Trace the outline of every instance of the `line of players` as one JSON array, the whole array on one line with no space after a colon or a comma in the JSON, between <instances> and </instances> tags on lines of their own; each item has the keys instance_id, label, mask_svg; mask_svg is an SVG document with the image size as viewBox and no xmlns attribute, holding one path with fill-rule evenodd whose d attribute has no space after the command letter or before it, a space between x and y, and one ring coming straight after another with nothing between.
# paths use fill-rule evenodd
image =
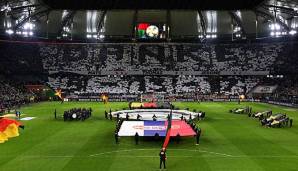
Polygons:
<instances>
[{"instance_id":1,"label":"line of players","mask_svg":"<svg viewBox=\"0 0 298 171\"><path fill-rule=\"evenodd\" d=\"M263 112L258 112L251 115L252 117L257 118L258 118L261 123L262 126L271 127L292 127L293 123L293 119L289 118L286 114L273 114L272 111L267 111Z\"/></svg>"},{"instance_id":2,"label":"line of players","mask_svg":"<svg viewBox=\"0 0 298 171\"><path fill-rule=\"evenodd\" d=\"M109 114L106 110L105 113L105 119L113 120L112 112L110 108ZM198 115L198 119L201 120L205 118L206 114L205 112L200 112L200 115ZM182 114L180 118L181 120L185 120L185 122L187 122L187 118ZM158 121L156 120L158 119L156 115L155 114L152 116L152 120L154 121ZM136 120L141 120L142 118L142 116L138 114L136 118ZM129 114L127 112L125 119L125 120L129 120L130 118ZM120 118L119 112L118 114L117 112L116 119L117 120L121 119ZM193 119L192 115L189 115L189 116L188 120L192 120ZM169 115L168 114L167 119L169 119Z\"/></svg>"},{"instance_id":3,"label":"line of players","mask_svg":"<svg viewBox=\"0 0 298 171\"><path fill-rule=\"evenodd\" d=\"M83 121L89 118L89 116L90 118L92 114L92 110L90 107L89 109L83 108L74 108L67 111L64 111L63 117L64 121L71 121L76 120L76 121L78 120Z\"/></svg>"},{"instance_id":4,"label":"line of players","mask_svg":"<svg viewBox=\"0 0 298 171\"><path fill-rule=\"evenodd\" d=\"M292 127L293 123L293 119L289 118L286 114L273 114L272 111L268 111L260 112L253 113L251 107L247 106L247 107L232 109L234 110L230 110L230 113L241 114L247 114L248 116L249 117L258 118L262 126L271 127L280 127L278 128L285 127Z\"/></svg>"}]
</instances>

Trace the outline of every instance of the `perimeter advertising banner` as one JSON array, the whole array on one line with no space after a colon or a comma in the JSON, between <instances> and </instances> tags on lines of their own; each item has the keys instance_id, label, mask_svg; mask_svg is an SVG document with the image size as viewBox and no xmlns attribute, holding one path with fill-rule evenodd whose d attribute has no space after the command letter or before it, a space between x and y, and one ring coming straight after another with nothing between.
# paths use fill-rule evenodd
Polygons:
<instances>
[{"instance_id":1,"label":"perimeter advertising banner","mask_svg":"<svg viewBox=\"0 0 298 171\"><path fill-rule=\"evenodd\" d=\"M156 133L160 136L166 136L167 126L168 125L167 121L124 121L119 131L118 135L121 136L135 136L136 132L140 136L155 136ZM193 136L197 134L194 131L186 122L178 120L172 120L171 137L176 136L179 134L181 136Z\"/></svg>"}]
</instances>

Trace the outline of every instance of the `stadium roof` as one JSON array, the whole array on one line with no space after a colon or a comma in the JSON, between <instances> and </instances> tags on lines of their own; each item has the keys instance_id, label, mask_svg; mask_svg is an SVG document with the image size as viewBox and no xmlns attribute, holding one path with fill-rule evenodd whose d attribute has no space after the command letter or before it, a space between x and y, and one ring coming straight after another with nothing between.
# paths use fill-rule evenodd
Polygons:
<instances>
[{"instance_id":1,"label":"stadium roof","mask_svg":"<svg viewBox=\"0 0 298 171\"><path fill-rule=\"evenodd\" d=\"M83 0L43 0L44 3L53 8L58 9L71 9L76 10L83 9L87 10L110 9L188 9L199 10L197 9L204 10L232 10L247 9L251 9L255 7L260 4L264 0L236 0L238 1L232 0L174 0L120 0L122 1L116 0L87 0L89 1Z\"/></svg>"},{"instance_id":2,"label":"stadium roof","mask_svg":"<svg viewBox=\"0 0 298 171\"><path fill-rule=\"evenodd\" d=\"M151 23L163 23L169 27L169 37L174 38L214 38L216 37L253 38L288 36L296 34L298 26L298 2L295 0L233 0L203 0L199 1L195 0L145 0L123 0L119 1L111 0L23 0L2 0L0 3L0 35L12 36L37 37L55 39L100 39L105 37L114 38L134 38L136 33L135 29L137 24L142 22Z\"/></svg>"}]
</instances>

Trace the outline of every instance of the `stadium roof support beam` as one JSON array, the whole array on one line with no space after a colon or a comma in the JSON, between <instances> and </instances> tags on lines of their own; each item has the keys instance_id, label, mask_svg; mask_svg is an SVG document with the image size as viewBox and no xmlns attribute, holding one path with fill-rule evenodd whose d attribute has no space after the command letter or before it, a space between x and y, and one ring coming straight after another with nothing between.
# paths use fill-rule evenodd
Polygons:
<instances>
[{"instance_id":1,"label":"stadium roof support beam","mask_svg":"<svg viewBox=\"0 0 298 171\"><path fill-rule=\"evenodd\" d=\"M171 39L171 11L169 10L167 10L166 19L166 33L167 33L166 37L168 41Z\"/></svg>"},{"instance_id":2,"label":"stadium roof support beam","mask_svg":"<svg viewBox=\"0 0 298 171\"><path fill-rule=\"evenodd\" d=\"M76 11L71 11L68 13L67 14L63 19L61 23L61 27L60 25L58 32L58 35L61 35L63 32L63 28L69 24L69 23L74 17L76 13Z\"/></svg>"},{"instance_id":3,"label":"stadium roof support beam","mask_svg":"<svg viewBox=\"0 0 298 171\"><path fill-rule=\"evenodd\" d=\"M256 14L260 14L262 16L266 18L267 17L268 17L273 20L275 21L285 29L287 30L285 31L290 31L290 29L288 25L283 22L277 17L276 18L273 14L265 12L261 10L257 9L254 10Z\"/></svg>"},{"instance_id":4,"label":"stadium roof support beam","mask_svg":"<svg viewBox=\"0 0 298 171\"><path fill-rule=\"evenodd\" d=\"M46 10L39 11L30 15L22 20L23 21L17 22L19 23L14 26L14 30L17 30L18 29L28 21L33 18L37 18L44 15L45 14L49 13L51 11L50 9L46 9Z\"/></svg>"},{"instance_id":5,"label":"stadium roof support beam","mask_svg":"<svg viewBox=\"0 0 298 171\"><path fill-rule=\"evenodd\" d=\"M11 11L16 11L21 10L25 8L39 7L41 5L37 4L34 4L32 5L20 6L12 8L11 7Z\"/></svg>"},{"instance_id":6,"label":"stadium roof support beam","mask_svg":"<svg viewBox=\"0 0 298 171\"><path fill-rule=\"evenodd\" d=\"M138 14L138 10L135 10L133 16L132 24L133 26L132 33L132 37L134 40L137 36L137 26Z\"/></svg>"},{"instance_id":7,"label":"stadium roof support beam","mask_svg":"<svg viewBox=\"0 0 298 171\"><path fill-rule=\"evenodd\" d=\"M268 11L270 7L271 8L274 8L279 10L283 13L294 16L298 16L298 11L297 13L294 9L286 7L273 5L263 5L263 8L267 8Z\"/></svg>"},{"instance_id":8,"label":"stadium roof support beam","mask_svg":"<svg viewBox=\"0 0 298 171\"><path fill-rule=\"evenodd\" d=\"M41 5L37 4L32 5L20 6L11 8L11 10L7 11L1 11L2 14L2 12L13 13L18 13L18 12L23 10L27 8L28 9L32 8L41 7Z\"/></svg>"},{"instance_id":9,"label":"stadium roof support beam","mask_svg":"<svg viewBox=\"0 0 298 171\"><path fill-rule=\"evenodd\" d=\"M240 19L238 15L235 15L237 14L233 11L229 11L229 13L233 20L235 20L237 24L241 29L243 35L246 36L246 34L247 36L246 31L243 25L241 18Z\"/></svg>"},{"instance_id":10,"label":"stadium roof support beam","mask_svg":"<svg viewBox=\"0 0 298 171\"><path fill-rule=\"evenodd\" d=\"M102 12L102 13L98 21L97 30L98 34L99 33L103 25L105 16L106 16L107 11L105 10L103 11Z\"/></svg>"},{"instance_id":11,"label":"stadium roof support beam","mask_svg":"<svg viewBox=\"0 0 298 171\"><path fill-rule=\"evenodd\" d=\"M203 35L206 35L206 21L202 13L202 11L198 11L198 12L200 19L201 26L203 31Z\"/></svg>"}]
</instances>

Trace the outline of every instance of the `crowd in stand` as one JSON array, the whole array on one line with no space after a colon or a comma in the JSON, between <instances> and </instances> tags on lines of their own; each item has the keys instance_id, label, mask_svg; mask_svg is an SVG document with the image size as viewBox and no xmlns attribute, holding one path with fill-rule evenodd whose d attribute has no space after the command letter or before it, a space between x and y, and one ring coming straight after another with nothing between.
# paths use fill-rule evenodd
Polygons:
<instances>
[{"instance_id":1,"label":"crowd in stand","mask_svg":"<svg viewBox=\"0 0 298 171\"><path fill-rule=\"evenodd\" d=\"M268 74L272 72L292 73L297 74L298 66L297 60L293 54L298 54L296 46L298 42L292 42L269 43L234 43L212 44L157 43L145 44L131 44L127 43L119 44L39 44L5 43L5 54L1 56L0 61L3 66L0 71L12 73L25 73L29 74L38 73L43 73L48 76L48 81L44 80L51 88L56 89L60 88L68 95L92 95L97 96L102 93L135 95L142 94L159 92L183 97L190 96L206 95L227 96L237 96L249 93L255 86L263 83L262 80ZM12 103L23 100L25 95L14 85L7 85L3 84L1 90L6 92L1 93L1 99L0 106L6 105ZM278 90L280 95L284 94L294 96L298 94L297 81L289 79L277 84L282 84ZM9 87L13 90L8 91Z\"/></svg>"},{"instance_id":2,"label":"crowd in stand","mask_svg":"<svg viewBox=\"0 0 298 171\"><path fill-rule=\"evenodd\" d=\"M292 72L298 69L298 63L293 54L297 54L297 48L298 42L290 42L268 43L239 43L205 44L190 44L178 43L166 44L162 43L142 44L131 44L127 43L119 44L36 44L8 43L3 44L5 51L1 57L0 61L3 66L0 70L14 72L20 70L24 73L33 72L44 72L55 73L63 71L84 74L98 74L110 71L125 72L135 73L141 71L148 74L152 74L171 71L176 72L187 71L191 72L218 73L229 75L237 74L244 72L252 74L263 71L283 71Z\"/></svg>"},{"instance_id":3,"label":"crowd in stand","mask_svg":"<svg viewBox=\"0 0 298 171\"><path fill-rule=\"evenodd\" d=\"M43 45L39 46L40 56L42 60L44 69L51 72L64 71L85 74L93 74L105 71L143 71L147 73L155 73L158 71L190 71L215 72L221 72L234 73L246 71L252 73L258 71L273 71L275 66L286 63L280 60L287 50L288 43L252 43L250 44L213 44L209 45L191 44L170 44L166 45L162 44L111 44L107 45L103 44L87 45Z\"/></svg>"},{"instance_id":4,"label":"crowd in stand","mask_svg":"<svg viewBox=\"0 0 298 171\"><path fill-rule=\"evenodd\" d=\"M107 92L110 94L137 94L152 93L156 92L168 94L179 94L193 93L205 94L240 95L248 93L251 90L257 85L261 77L251 77L247 76L243 77L238 76L220 77L214 80L205 76L187 76L183 75L179 76L123 76L85 76L71 75L62 77L60 76L54 77L50 77L48 84L52 88L56 89L60 88L68 92L76 95L89 94L101 94Z\"/></svg>"},{"instance_id":5,"label":"crowd in stand","mask_svg":"<svg viewBox=\"0 0 298 171\"><path fill-rule=\"evenodd\" d=\"M10 80L8 80L3 77L1 77L0 80L0 113L6 111L4 110L9 110L13 108L14 107L18 107L21 105L23 105L30 102L30 99L34 96L33 94L26 91L24 87L20 84L14 82Z\"/></svg>"}]
</instances>

